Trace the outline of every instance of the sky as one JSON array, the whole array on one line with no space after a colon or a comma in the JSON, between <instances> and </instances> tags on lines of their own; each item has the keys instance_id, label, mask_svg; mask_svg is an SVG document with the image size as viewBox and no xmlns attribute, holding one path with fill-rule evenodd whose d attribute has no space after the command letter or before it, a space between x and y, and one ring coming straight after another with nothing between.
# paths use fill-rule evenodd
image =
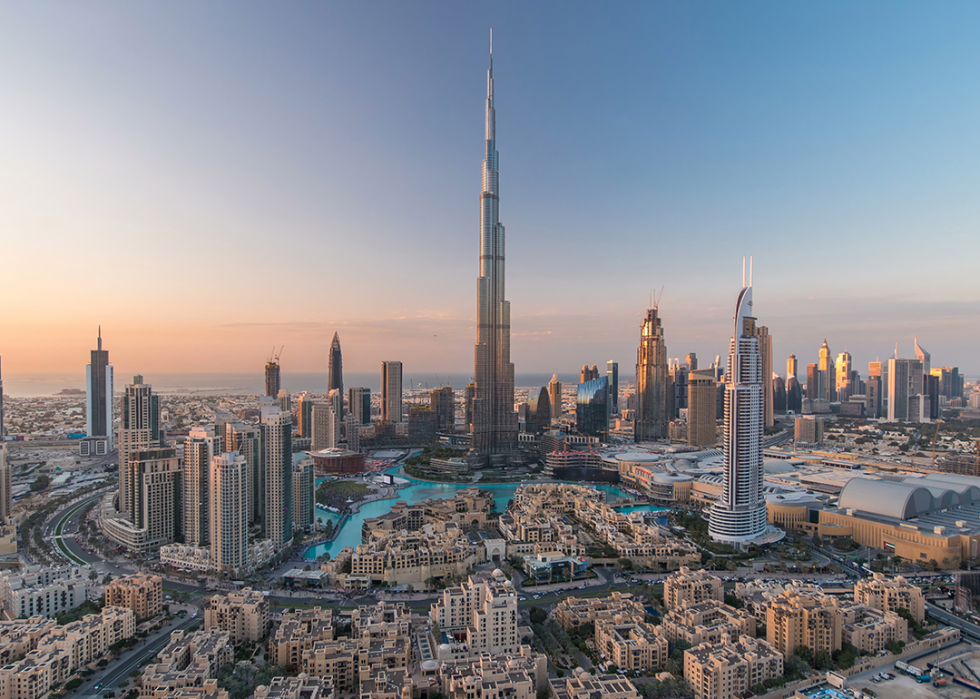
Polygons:
<instances>
[{"instance_id":1,"label":"sky","mask_svg":"<svg viewBox=\"0 0 980 699\"><path fill-rule=\"evenodd\" d=\"M703 362L727 351L744 255L754 256L755 312L774 337L774 369L795 351L803 371L826 338L833 353L849 350L863 376L875 356L913 356L914 333L936 366L951 365L978 376L980 219L980 48L977 3L589 2L495 3L422 2L168 3L5 3L0 6L0 345L4 373L83 372L99 325L117 372L259 372L274 346L283 346L283 371L325 371L330 338L340 332L346 371L376 371L382 360L399 359L410 370L464 373L472 367L478 261L480 172L489 29L492 25L502 221L507 229L507 293L513 312L512 356L517 372L565 372L615 359L626 374L635 362L641 318L657 295L670 356L696 351Z\"/></svg>"}]
</instances>

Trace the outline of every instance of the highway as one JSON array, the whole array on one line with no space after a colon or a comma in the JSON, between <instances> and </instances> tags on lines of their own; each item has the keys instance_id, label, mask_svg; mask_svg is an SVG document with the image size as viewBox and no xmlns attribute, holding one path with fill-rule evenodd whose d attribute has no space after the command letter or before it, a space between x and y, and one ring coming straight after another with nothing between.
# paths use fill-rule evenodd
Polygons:
<instances>
[{"instance_id":1,"label":"highway","mask_svg":"<svg viewBox=\"0 0 980 699\"><path fill-rule=\"evenodd\" d=\"M933 604L926 602L926 610L927 614L949 626L960 629L962 634L971 638L980 640L980 626L960 618Z\"/></svg>"}]
</instances>

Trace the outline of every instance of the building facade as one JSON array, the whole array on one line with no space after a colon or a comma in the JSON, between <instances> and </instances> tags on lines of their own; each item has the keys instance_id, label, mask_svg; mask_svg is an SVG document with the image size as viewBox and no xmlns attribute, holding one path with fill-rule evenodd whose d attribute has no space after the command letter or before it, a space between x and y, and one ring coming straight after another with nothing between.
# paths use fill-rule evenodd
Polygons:
<instances>
[{"instance_id":1,"label":"building facade","mask_svg":"<svg viewBox=\"0 0 980 699\"><path fill-rule=\"evenodd\" d=\"M641 329L641 337L637 355L636 376L637 385L636 394L636 414L634 422L634 440L638 442L664 439L668 438L669 417L667 359L663 328L658 312L658 307L649 308Z\"/></svg>"}]
</instances>

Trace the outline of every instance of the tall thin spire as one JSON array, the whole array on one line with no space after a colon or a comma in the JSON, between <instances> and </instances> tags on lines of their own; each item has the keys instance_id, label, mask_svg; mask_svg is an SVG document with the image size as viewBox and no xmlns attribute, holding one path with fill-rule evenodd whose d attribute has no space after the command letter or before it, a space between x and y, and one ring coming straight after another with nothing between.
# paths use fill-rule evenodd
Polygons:
<instances>
[{"instance_id":1,"label":"tall thin spire","mask_svg":"<svg viewBox=\"0 0 980 699\"><path fill-rule=\"evenodd\" d=\"M98 328L98 350L102 350L101 326L102 325L99 325Z\"/></svg>"}]
</instances>

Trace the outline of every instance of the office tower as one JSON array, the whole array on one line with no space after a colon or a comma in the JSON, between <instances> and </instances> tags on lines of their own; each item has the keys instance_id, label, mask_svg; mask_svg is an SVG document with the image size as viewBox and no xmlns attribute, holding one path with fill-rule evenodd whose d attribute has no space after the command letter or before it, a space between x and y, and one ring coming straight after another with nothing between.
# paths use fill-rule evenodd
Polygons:
<instances>
[{"instance_id":1,"label":"office tower","mask_svg":"<svg viewBox=\"0 0 980 699\"><path fill-rule=\"evenodd\" d=\"M794 376L790 376L786 384L786 408L787 412L791 412L798 414L802 412L803 391L798 379Z\"/></svg>"},{"instance_id":2,"label":"office tower","mask_svg":"<svg viewBox=\"0 0 980 699\"><path fill-rule=\"evenodd\" d=\"M704 371L695 370L691 372L688 378L688 410L687 429L688 445L700 447L714 446L717 441L716 418L717 388L713 370L709 369Z\"/></svg>"},{"instance_id":3,"label":"office tower","mask_svg":"<svg viewBox=\"0 0 980 699\"><path fill-rule=\"evenodd\" d=\"M427 445L436 442L436 414L429 406L419 405L411 405L408 410L407 423L407 430L410 443L414 445Z\"/></svg>"},{"instance_id":4,"label":"office tower","mask_svg":"<svg viewBox=\"0 0 980 699\"><path fill-rule=\"evenodd\" d=\"M301 531L314 524L315 495L314 490L315 484L314 461L308 455L296 454L293 467L293 523L294 531Z\"/></svg>"},{"instance_id":5,"label":"office tower","mask_svg":"<svg viewBox=\"0 0 980 699\"><path fill-rule=\"evenodd\" d=\"M579 384L577 391L576 412L576 425L579 432L584 435L591 436L598 436L604 441L608 441L609 404L608 380L605 376Z\"/></svg>"},{"instance_id":6,"label":"office tower","mask_svg":"<svg viewBox=\"0 0 980 699\"><path fill-rule=\"evenodd\" d=\"M949 400L963 397L963 378L957 367L941 367L931 369L931 375L936 376L939 381L939 394Z\"/></svg>"},{"instance_id":7,"label":"office tower","mask_svg":"<svg viewBox=\"0 0 980 699\"><path fill-rule=\"evenodd\" d=\"M340 437L338 425L339 420L334 407L329 403L315 403L312 412L312 420L313 426L311 447L313 451L320 451L324 449L336 448L340 441Z\"/></svg>"},{"instance_id":8,"label":"office tower","mask_svg":"<svg viewBox=\"0 0 980 699\"><path fill-rule=\"evenodd\" d=\"M181 465L174 448L151 448L146 450L128 452L128 470L133 484L130 521L136 529L143 530L144 550L154 550L165 544L173 543L180 534L181 520Z\"/></svg>"},{"instance_id":9,"label":"office tower","mask_svg":"<svg viewBox=\"0 0 980 699\"><path fill-rule=\"evenodd\" d=\"M694 371L698 370L698 362L697 358L696 353L687 353L686 358L686 363L688 367L689 371Z\"/></svg>"},{"instance_id":10,"label":"office tower","mask_svg":"<svg viewBox=\"0 0 980 699\"><path fill-rule=\"evenodd\" d=\"M743 286L736 305L734 331L730 346L725 403L724 430L724 448L725 468L722 494L710 510L709 531L712 540L738 547L761 537L767 532L767 515L763 489L764 474L762 441L764 430L764 414L762 360L752 301L751 270L748 283L743 278Z\"/></svg>"},{"instance_id":11,"label":"office tower","mask_svg":"<svg viewBox=\"0 0 980 699\"><path fill-rule=\"evenodd\" d=\"M809 400L815 400L821 398L821 391L818 364L812 363L807 365L807 374L806 395Z\"/></svg>"},{"instance_id":12,"label":"office tower","mask_svg":"<svg viewBox=\"0 0 980 699\"><path fill-rule=\"evenodd\" d=\"M250 499L249 486L249 466L245 458L236 452L223 452L215 455L210 463L209 498L213 505L210 511L209 528L212 533L210 554L212 567L223 575L236 576L250 568L248 541L249 527L248 504Z\"/></svg>"},{"instance_id":13,"label":"office tower","mask_svg":"<svg viewBox=\"0 0 980 699\"><path fill-rule=\"evenodd\" d=\"M292 445L291 441L292 423L290 414L282 412L277 405L266 404L261 407L261 425L265 451L265 483L266 489L264 519L264 529L265 537L271 539L274 546L278 548L288 543L293 536L292 519ZM316 411L314 407L314 420Z\"/></svg>"},{"instance_id":14,"label":"office tower","mask_svg":"<svg viewBox=\"0 0 980 699\"><path fill-rule=\"evenodd\" d=\"M106 454L113 449L113 366L109 364L108 352L102 349L101 327L99 327L97 349L91 351L91 359L86 368L86 432L88 437L101 437L105 439L105 445L96 444L96 453ZM2 384L0 384L0 437L2 437Z\"/></svg>"},{"instance_id":15,"label":"office tower","mask_svg":"<svg viewBox=\"0 0 980 699\"><path fill-rule=\"evenodd\" d=\"M382 398L381 402L382 414L382 420L394 423L402 422L402 361L383 361L382 366L381 380Z\"/></svg>"},{"instance_id":16,"label":"office tower","mask_svg":"<svg viewBox=\"0 0 980 699\"><path fill-rule=\"evenodd\" d=\"M495 118L491 46L490 62L487 81L485 158L482 165L482 186L480 218L480 274L478 280L478 331L475 349L475 391L473 403L473 448L478 455L506 455L516 450L518 426L514 405L514 367L510 359L510 302L505 299L505 228L499 221L499 157L495 142Z\"/></svg>"},{"instance_id":17,"label":"office tower","mask_svg":"<svg viewBox=\"0 0 980 699\"><path fill-rule=\"evenodd\" d=\"M887 419L891 421L901 421L913 419L909 412L909 401L911 397L922 394L922 381L923 377L922 364L919 360L891 358L887 362L888 372Z\"/></svg>"},{"instance_id":18,"label":"office tower","mask_svg":"<svg viewBox=\"0 0 980 699\"><path fill-rule=\"evenodd\" d=\"M548 385L548 390L551 421L558 420L562 417L562 387L561 383L558 379L557 374L553 374L552 378Z\"/></svg>"},{"instance_id":19,"label":"office tower","mask_svg":"<svg viewBox=\"0 0 980 699\"><path fill-rule=\"evenodd\" d=\"M430 406L435 414L436 424L436 431L452 433L455 428L455 395L452 387L444 387L433 391L430 395Z\"/></svg>"},{"instance_id":20,"label":"office tower","mask_svg":"<svg viewBox=\"0 0 980 699\"><path fill-rule=\"evenodd\" d=\"M931 357L930 353L922 348L919 344L917 338L917 334L914 337L914 346L916 358L922 365L924 375L925 374L931 374Z\"/></svg>"},{"instance_id":21,"label":"office tower","mask_svg":"<svg viewBox=\"0 0 980 699\"><path fill-rule=\"evenodd\" d=\"M619 412L619 370L618 363L610 359L607 363L607 368L606 372L610 394L610 415L617 415Z\"/></svg>"},{"instance_id":22,"label":"office tower","mask_svg":"<svg viewBox=\"0 0 980 699\"><path fill-rule=\"evenodd\" d=\"M541 432L549 428L551 421L551 414L550 401L548 387L533 388L528 392L527 411L528 416L525 431L534 434Z\"/></svg>"},{"instance_id":23,"label":"office tower","mask_svg":"<svg viewBox=\"0 0 980 699\"><path fill-rule=\"evenodd\" d=\"M835 400L836 396L836 368L826 338L819 352L818 367L818 388L820 395L807 396L813 398L819 398L831 402Z\"/></svg>"},{"instance_id":24,"label":"office tower","mask_svg":"<svg viewBox=\"0 0 980 699\"><path fill-rule=\"evenodd\" d=\"M277 395L277 402L283 412L291 412L292 407L291 404L291 397L289 391L285 389L280 389Z\"/></svg>"},{"instance_id":25,"label":"office tower","mask_svg":"<svg viewBox=\"0 0 980 699\"><path fill-rule=\"evenodd\" d=\"M0 371L0 445L5 441L5 429L4 416L5 418L3 399L3 392L2 371Z\"/></svg>"},{"instance_id":26,"label":"office tower","mask_svg":"<svg viewBox=\"0 0 980 699\"><path fill-rule=\"evenodd\" d=\"M790 378L798 378L798 362L795 353L791 353L787 360L787 387Z\"/></svg>"},{"instance_id":27,"label":"office tower","mask_svg":"<svg viewBox=\"0 0 980 699\"><path fill-rule=\"evenodd\" d=\"M658 307L648 309L645 320L641 326L641 336L637 356L636 374L637 388L637 405L634 426L634 440L638 442L668 438L668 380L667 357L662 324L658 314Z\"/></svg>"},{"instance_id":28,"label":"office tower","mask_svg":"<svg viewBox=\"0 0 980 699\"><path fill-rule=\"evenodd\" d=\"M194 426L189 432L184 442L183 453L182 499L184 543L203 547L211 542L211 534L209 530L211 518L211 505L210 494L212 486L210 474L210 467L215 457L224 451L224 435L217 435L214 426Z\"/></svg>"},{"instance_id":29,"label":"office tower","mask_svg":"<svg viewBox=\"0 0 980 699\"><path fill-rule=\"evenodd\" d=\"M939 387L939 377L931 373L923 375L923 394L928 396L930 404L930 412L926 417L930 419L937 419L941 414Z\"/></svg>"},{"instance_id":30,"label":"office tower","mask_svg":"<svg viewBox=\"0 0 980 699\"><path fill-rule=\"evenodd\" d=\"M867 417L876 419L881 416L881 394L882 388L880 375L878 376L869 376L866 382L865 390L866 400L866 411Z\"/></svg>"},{"instance_id":31,"label":"office tower","mask_svg":"<svg viewBox=\"0 0 980 699\"><path fill-rule=\"evenodd\" d=\"M772 349L772 338L766 326L757 326L756 331L759 342L759 348L762 364L763 393L764 407L764 427L770 427L774 426L774 413L772 401L773 391L772 380L773 376L772 365L773 354Z\"/></svg>"},{"instance_id":32,"label":"office tower","mask_svg":"<svg viewBox=\"0 0 980 699\"><path fill-rule=\"evenodd\" d=\"M132 384L127 386L123 397L121 422L118 441L119 485L118 508L133 524L137 523L135 508L136 491L138 484L130 466L130 454L145 451L162 446L162 436L159 419L159 399L152 391L152 386L143 383L142 375L135 375Z\"/></svg>"},{"instance_id":33,"label":"office tower","mask_svg":"<svg viewBox=\"0 0 980 699\"><path fill-rule=\"evenodd\" d=\"M356 417L349 413L344 417L344 423L346 435L347 449L355 452L360 451L360 430L361 426Z\"/></svg>"},{"instance_id":34,"label":"office tower","mask_svg":"<svg viewBox=\"0 0 980 699\"><path fill-rule=\"evenodd\" d=\"M852 358L849 352L845 351L838 354L835 364L836 383L835 387L838 401L844 402L848 400L851 395L855 393L852 381Z\"/></svg>"},{"instance_id":35,"label":"office tower","mask_svg":"<svg viewBox=\"0 0 980 699\"><path fill-rule=\"evenodd\" d=\"M277 358L271 358L267 363L265 367L265 395L273 398L277 398L281 389L280 374L280 367Z\"/></svg>"},{"instance_id":36,"label":"office tower","mask_svg":"<svg viewBox=\"0 0 980 699\"><path fill-rule=\"evenodd\" d=\"M331 342L328 365L328 393L332 390L339 390L342 397L343 395L343 376L342 355L339 335L336 331Z\"/></svg>"},{"instance_id":37,"label":"office tower","mask_svg":"<svg viewBox=\"0 0 980 699\"><path fill-rule=\"evenodd\" d=\"M355 416L357 425L369 425L371 422L371 393L369 388L361 387L348 389L348 411Z\"/></svg>"},{"instance_id":38,"label":"office tower","mask_svg":"<svg viewBox=\"0 0 980 699\"><path fill-rule=\"evenodd\" d=\"M669 364L668 387L668 419L671 420L678 417L682 409L687 409L688 405L688 377L689 373L687 365L681 363L675 359Z\"/></svg>"},{"instance_id":39,"label":"office tower","mask_svg":"<svg viewBox=\"0 0 980 699\"><path fill-rule=\"evenodd\" d=\"M464 391L464 416L466 431L472 433L473 411L473 401L475 397L475 383L469 383Z\"/></svg>"},{"instance_id":40,"label":"office tower","mask_svg":"<svg viewBox=\"0 0 980 699\"><path fill-rule=\"evenodd\" d=\"M296 404L297 434L302 437L307 438L312 438L312 414L313 406L315 402L312 397L307 391L300 393L297 399Z\"/></svg>"},{"instance_id":41,"label":"office tower","mask_svg":"<svg viewBox=\"0 0 980 699\"><path fill-rule=\"evenodd\" d=\"M787 397L784 379L778 375L774 375L772 381L772 406L774 414L785 414L786 411Z\"/></svg>"},{"instance_id":42,"label":"office tower","mask_svg":"<svg viewBox=\"0 0 980 699\"><path fill-rule=\"evenodd\" d=\"M580 383L584 383L598 378L599 374L597 365L583 365L580 374Z\"/></svg>"},{"instance_id":43,"label":"office tower","mask_svg":"<svg viewBox=\"0 0 980 699\"><path fill-rule=\"evenodd\" d=\"M258 425L239 423L227 423L225 427L225 449L229 452L236 452L244 458L248 466L248 520L250 524L262 524L265 507L265 469L264 464L265 450L262 438L262 428Z\"/></svg>"}]
</instances>

